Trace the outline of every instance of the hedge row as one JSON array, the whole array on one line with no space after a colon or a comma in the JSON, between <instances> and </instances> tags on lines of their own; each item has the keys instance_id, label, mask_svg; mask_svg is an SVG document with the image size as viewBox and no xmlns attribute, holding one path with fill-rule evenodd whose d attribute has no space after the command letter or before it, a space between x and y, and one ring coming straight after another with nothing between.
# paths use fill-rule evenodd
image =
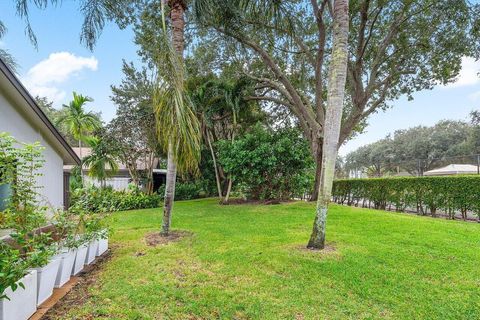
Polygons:
<instances>
[{"instance_id":1,"label":"hedge row","mask_svg":"<svg viewBox=\"0 0 480 320\"><path fill-rule=\"evenodd\" d=\"M370 179L341 179L334 182L332 194L335 202L349 205L364 206L371 201L376 209L394 209L398 211L413 210L424 215L429 214L435 216L438 209L448 214L450 218L454 218L456 212L460 212L465 220L469 211L480 217L480 176L466 176L429 177L374 178Z\"/></svg>"},{"instance_id":2,"label":"hedge row","mask_svg":"<svg viewBox=\"0 0 480 320\"><path fill-rule=\"evenodd\" d=\"M162 199L160 195L156 193L148 195L136 189L132 190L122 191L113 190L111 187L101 188L92 186L82 189L77 189L72 194L72 202L71 208L74 210L81 210L94 213L102 213L137 209L154 208L159 207Z\"/></svg>"}]
</instances>

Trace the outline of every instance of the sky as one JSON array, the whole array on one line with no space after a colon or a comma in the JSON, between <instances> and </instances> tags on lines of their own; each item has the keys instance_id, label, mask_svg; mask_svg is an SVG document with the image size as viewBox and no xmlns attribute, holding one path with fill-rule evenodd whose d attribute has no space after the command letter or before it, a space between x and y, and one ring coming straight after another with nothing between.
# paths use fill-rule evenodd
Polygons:
<instances>
[{"instance_id":1,"label":"sky","mask_svg":"<svg viewBox=\"0 0 480 320\"><path fill-rule=\"evenodd\" d=\"M25 34L25 24L15 13L14 6L11 1L0 1L0 18L8 28L7 35L0 40L0 47L9 51L16 59L20 66L19 73L20 79L33 95L47 96L57 108L70 100L73 91L92 97L94 101L86 109L102 113L103 120L107 122L115 116L115 107L109 98L111 94L110 85L119 84L122 78L121 68L123 59L139 64L139 60L133 40L134 35L131 29L120 30L113 22L107 24L94 50L90 51L80 44L79 39L82 17L78 10L78 3L70 0L64 0L61 6L50 7L42 11L34 8L30 9L30 21L38 39L38 51L30 42ZM369 125L364 133L356 137L340 148L340 154L344 155L362 145L374 142L397 130L419 125L432 125L443 119L469 120L469 113L473 110L480 109L480 61L464 58L462 65L462 70L456 82L447 86L439 86L433 89L416 93L412 102L404 98L389 103L392 107L386 111L372 115L368 121Z\"/></svg>"},{"instance_id":2,"label":"sky","mask_svg":"<svg viewBox=\"0 0 480 320\"><path fill-rule=\"evenodd\" d=\"M133 42L134 35L131 29L121 30L113 23L107 23L105 28L95 48L91 51L82 45L79 40L83 18L78 9L78 2L67 0L62 1L62 5L41 10L32 7L30 11L30 21L38 40L38 50L31 44L25 33L25 23L15 13L13 1L1 0L0 5L0 19L7 27L7 33L0 41L0 47L9 51L15 58L20 66L19 73L20 79L32 95L46 96L53 102L55 107L59 108L65 103L71 100L73 91L92 97L95 101L87 105L87 109L101 112L103 120L110 121L115 115L115 107L110 100L111 91L110 85L119 84L122 78L122 59L140 64L136 53L137 49Z\"/></svg>"}]
</instances>

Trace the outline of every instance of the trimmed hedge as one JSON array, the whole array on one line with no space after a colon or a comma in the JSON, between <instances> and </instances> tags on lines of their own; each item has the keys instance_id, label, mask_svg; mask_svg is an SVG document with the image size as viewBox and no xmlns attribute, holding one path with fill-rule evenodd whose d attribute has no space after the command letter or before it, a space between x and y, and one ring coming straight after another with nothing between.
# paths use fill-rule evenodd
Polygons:
<instances>
[{"instance_id":1,"label":"trimmed hedge","mask_svg":"<svg viewBox=\"0 0 480 320\"><path fill-rule=\"evenodd\" d=\"M408 208L422 214L436 215L438 209L448 214L450 218L454 218L456 212L461 212L463 219L467 218L467 212L473 212L480 217L480 176L449 176L447 177L409 177L387 178L357 179L343 179L334 181L332 194L334 201L341 204L354 205L358 206L361 202L363 207L367 201L371 201L376 209L390 209L394 208L398 211L404 211Z\"/></svg>"}]
</instances>

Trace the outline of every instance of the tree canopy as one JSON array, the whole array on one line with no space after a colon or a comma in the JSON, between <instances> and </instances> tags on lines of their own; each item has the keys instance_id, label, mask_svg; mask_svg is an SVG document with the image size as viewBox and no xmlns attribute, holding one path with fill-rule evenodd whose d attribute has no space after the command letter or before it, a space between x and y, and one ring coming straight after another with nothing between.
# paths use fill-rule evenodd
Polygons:
<instances>
[{"instance_id":1,"label":"tree canopy","mask_svg":"<svg viewBox=\"0 0 480 320\"><path fill-rule=\"evenodd\" d=\"M478 129L476 125L460 121L444 120L431 127L423 126L418 126L403 130L398 130L392 135L373 143L361 147L347 155L345 161L346 170L363 171L369 176L380 176L397 173L399 171L406 171L413 175L417 175L443 164L469 162L476 161L474 156L479 149L475 148L476 141L474 137Z\"/></svg>"},{"instance_id":2,"label":"tree canopy","mask_svg":"<svg viewBox=\"0 0 480 320\"><path fill-rule=\"evenodd\" d=\"M414 92L450 82L456 79L460 70L462 58L466 56L479 57L478 5L465 0L419 0L415 1L407 0L386 1L382 0L356 0L350 2L349 53L345 104L340 139L340 144L364 128L371 114L388 108L390 102L404 95L411 99ZM238 72L246 75L257 82L256 96L267 104L273 104L285 106L295 117L306 138L310 141L311 151L317 162L317 180L320 176L321 149L325 116L325 106L327 75L331 60L332 38L332 10L330 1L275 1L271 0L243 1L195 0L194 12L200 25L207 31L203 41L214 41L223 47L217 51L234 52L232 59L240 60Z\"/></svg>"}]
</instances>

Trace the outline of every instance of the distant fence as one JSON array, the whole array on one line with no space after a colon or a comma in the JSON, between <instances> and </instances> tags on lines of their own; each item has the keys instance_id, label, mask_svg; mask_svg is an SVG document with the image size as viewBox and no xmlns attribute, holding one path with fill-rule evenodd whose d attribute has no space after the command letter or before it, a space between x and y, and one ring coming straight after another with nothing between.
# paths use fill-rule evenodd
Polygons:
<instances>
[{"instance_id":1,"label":"distant fence","mask_svg":"<svg viewBox=\"0 0 480 320\"><path fill-rule=\"evenodd\" d=\"M405 177L358 179L342 179L334 181L332 194L334 202L353 206L372 207L377 209L413 212L424 215L444 215L452 219L459 217L466 220L480 217L480 176L473 175L471 176L425 177Z\"/></svg>"},{"instance_id":2,"label":"distant fence","mask_svg":"<svg viewBox=\"0 0 480 320\"><path fill-rule=\"evenodd\" d=\"M111 186L114 190L120 191L128 189L128 186L131 180L130 178L126 177L109 177L111 178L107 178L105 182L107 186ZM94 178L86 177L84 178L87 180L87 184L91 184L97 187L101 186L101 182Z\"/></svg>"}]
</instances>

